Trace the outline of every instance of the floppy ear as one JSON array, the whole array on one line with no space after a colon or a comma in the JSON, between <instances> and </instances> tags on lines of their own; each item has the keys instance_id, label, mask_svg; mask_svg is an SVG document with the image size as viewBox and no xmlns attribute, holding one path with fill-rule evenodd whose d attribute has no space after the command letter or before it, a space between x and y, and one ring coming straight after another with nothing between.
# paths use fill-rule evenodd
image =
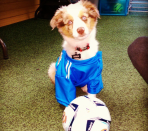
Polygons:
<instances>
[{"instance_id":1,"label":"floppy ear","mask_svg":"<svg viewBox=\"0 0 148 131\"><path fill-rule=\"evenodd\" d=\"M97 19L98 17L100 20L100 15L98 10L96 6L95 5L88 1L83 1L83 5L88 11L89 16Z\"/></svg>"},{"instance_id":2,"label":"floppy ear","mask_svg":"<svg viewBox=\"0 0 148 131\"><path fill-rule=\"evenodd\" d=\"M61 7L60 9L58 9L53 17L50 22L50 26L51 26L53 30L56 26L58 28L59 27L63 25L64 25L63 19L62 15L63 17L63 11Z\"/></svg>"}]
</instances>

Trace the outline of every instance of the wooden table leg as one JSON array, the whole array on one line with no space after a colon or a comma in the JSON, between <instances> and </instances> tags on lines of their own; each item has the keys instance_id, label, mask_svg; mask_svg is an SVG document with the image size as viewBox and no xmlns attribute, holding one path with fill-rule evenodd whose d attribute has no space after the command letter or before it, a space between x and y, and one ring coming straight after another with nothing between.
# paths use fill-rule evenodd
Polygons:
<instances>
[{"instance_id":1,"label":"wooden table leg","mask_svg":"<svg viewBox=\"0 0 148 131\"><path fill-rule=\"evenodd\" d=\"M2 46L3 52L3 57L4 59L8 59L8 55L7 48L5 44L0 37L0 45Z\"/></svg>"}]
</instances>

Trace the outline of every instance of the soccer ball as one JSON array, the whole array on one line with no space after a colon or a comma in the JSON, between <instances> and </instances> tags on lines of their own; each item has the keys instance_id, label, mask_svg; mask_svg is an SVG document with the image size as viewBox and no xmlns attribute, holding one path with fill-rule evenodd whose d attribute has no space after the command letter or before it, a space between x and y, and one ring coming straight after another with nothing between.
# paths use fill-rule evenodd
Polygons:
<instances>
[{"instance_id":1,"label":"soccer ball","mask_svg":"<svg viewBox=\"0 0 148 131\"><path fill-rule=\"evenodd\" d=\"M93 97L89 97L89 95L85 95L87 96L82 96L78 97L71 102L65 109L63 113L63 127L65 131L109 131L110 128L111 118L109 111L104 102L97 98Z\"/></svg>"}]
</instances>

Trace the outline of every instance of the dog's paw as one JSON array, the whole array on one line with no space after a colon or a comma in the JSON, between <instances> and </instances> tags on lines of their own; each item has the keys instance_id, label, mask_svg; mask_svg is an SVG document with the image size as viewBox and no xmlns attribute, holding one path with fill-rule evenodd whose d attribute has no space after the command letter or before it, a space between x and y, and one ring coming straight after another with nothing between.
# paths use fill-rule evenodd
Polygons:
<instances>
[{"instance_id":1,"label":"dog's paw","mask_svg":"<svg viewBox=\"0 0 148 131\"><path fill-rule=\"evenodd\" d=\"M85 85L85 86L81 88L83 92L88 93L87 90L87 85Z\"/></svg>"},{"instance_id":2,"label":"dog's paw","mask_svg":"<svg viewBox=\"0 0 148 131\"><path fill-rule=\"evenodd\" d=\"M49 68L48 71L48 75L52 83L55 84L55 71L56 73L55 63L52 63Z\"/></svg>"}]
</instances>

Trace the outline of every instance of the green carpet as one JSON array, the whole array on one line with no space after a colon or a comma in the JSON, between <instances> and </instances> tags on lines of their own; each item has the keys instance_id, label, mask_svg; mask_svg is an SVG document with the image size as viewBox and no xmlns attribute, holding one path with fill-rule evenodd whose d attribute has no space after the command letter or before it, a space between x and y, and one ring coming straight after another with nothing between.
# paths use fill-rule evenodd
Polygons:
<instances>
[{"instance_id":1,"label":"green carpet","mask_svg":"<svg viewBox=\"0 0 148 131\"><path fill-rule=\"evenodd\" d=\"M62 124L62 115L64 107L57 103L55 97L55 91L54 87L49 80L47 73L50 63L56 61L57 57L59 56L62 49L61 46L62 38L55 28L52 32L48 20L39 19L37 20L32 19L0 28L0 36L7 45L9 56L9 60L3 60L2 51L0 48L0 122L0 131L63 131ZM127 16L101 16L101 18L98 22L97 29L97 38L100 42L100 46L99 50L103 51L103 60L104 66L102 75L103 77L104 89L96 96L105 102L109 109L112 117L111 131L148 131L148 86L133 66L128 56L127 51L128 46L138 37L143 36L148 36L148 17L145 15L131 15ZM79 88L76 96L85 95Z\"/></svg>"}]
</instances>

